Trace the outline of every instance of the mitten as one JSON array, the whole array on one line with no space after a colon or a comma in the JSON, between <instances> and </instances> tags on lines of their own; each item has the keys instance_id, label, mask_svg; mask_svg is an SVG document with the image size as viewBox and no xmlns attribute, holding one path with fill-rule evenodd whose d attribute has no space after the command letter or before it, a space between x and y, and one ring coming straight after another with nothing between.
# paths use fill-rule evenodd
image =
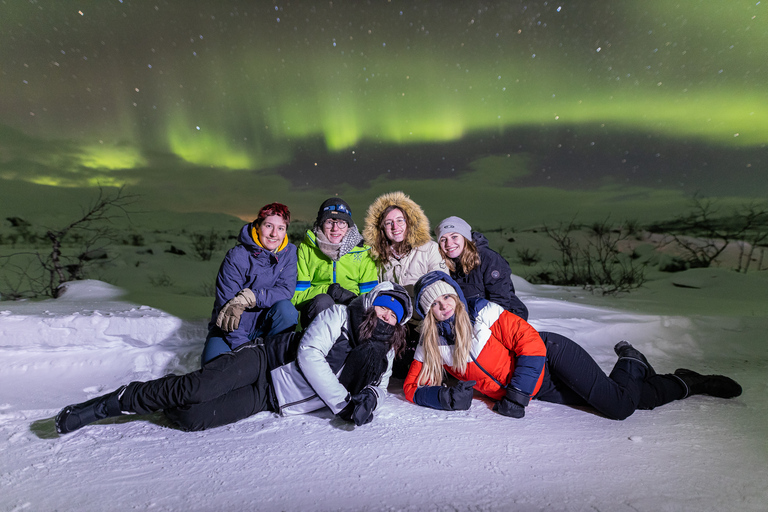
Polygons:
<instances>
[{"instance_id":1,"label":"mitten","mask_svg":"<svg viewBox=\"0 0 768 512\"><path fill-rule=\"evenodd\" d=\"M493 407L493 410L503 415L519 419L524 417L525 413L525 407L509 400L504 396L500 401L496 402Z\"/></svg>"},{"instance_id":2,"label":"mitten","mask_svg":"<svg viewBox=\"0 0 768 512\"><path fill-rule=\"evenodd\" d=\"M373 411L376 407L377 403L377 395L370 387L366 387L359 393L351 396L347 399L349 403L336 415L346 421L354 422L357 427L371 422L373 418Z\"/></svg>"},{"instance_id":3,"label":"mitten","mask_svg":"<svg viewBox=\"0 0 768 512\"><path fill-rule=\"evenodd\" d=\"M451 387L441 387L438 393L438 397L441 405L444 410L468 410L471 405L473 394L473 387L477 381L462 381Z\"/></svg>"},{"instance_id":4,"label":"mitten","mask_svg":"<svg viewBox=\"0 0 768 512\"><path fill-rule=\"evenodd\" d=\"M525 414L525 406L527 406L530 400L530 396L518 389L512 386L508 386L506 389L506 396L494 405L493 410L498 412L503 415L515 418L522 418Z\"/></svg>"}]
</instances>

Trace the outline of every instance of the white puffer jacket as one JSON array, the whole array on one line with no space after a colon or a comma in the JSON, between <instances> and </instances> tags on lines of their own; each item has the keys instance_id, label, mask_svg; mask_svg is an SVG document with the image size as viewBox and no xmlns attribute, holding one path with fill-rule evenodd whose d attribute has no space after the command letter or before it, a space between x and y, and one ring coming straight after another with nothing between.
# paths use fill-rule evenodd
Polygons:
<instances>
[{"instance_id":1,"label":"white puffer jacket","mask_svg":"<svg viewBox=\"0 0 768 512\"><path fill-rule=\"evenodd\" d=\"M340 383L338 378L343 368L334 373L327 359L334 346L338 343L346 343L352 327L347 306L335 305L319 314L306 330L301 340L296 361L283 365L272 370L270 374L281 415L298 414L314 411L327 406L335 415L347 405L348 390ZM403 297L407 305L405 314L400 323L404 325L412 316L412 307L405 289L395 283L383 282L378 285L370 292L361 296L366 311L371 308L374 300L383 291L394 292ZM376 386L371 386L377 395L377 406L386 395L394 358L394 350L387 352L387 369Z\"/></svg>"}]
</instances>

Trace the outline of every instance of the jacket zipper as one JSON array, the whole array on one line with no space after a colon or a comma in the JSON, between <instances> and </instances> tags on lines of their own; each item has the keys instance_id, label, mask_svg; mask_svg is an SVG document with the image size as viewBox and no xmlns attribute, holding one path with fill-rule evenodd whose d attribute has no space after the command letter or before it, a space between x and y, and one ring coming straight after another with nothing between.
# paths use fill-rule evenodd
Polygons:
<instances>
[{"instance_id":1,"label":"jacket zipper","mask_svg":"<svg viewBox=\"0 0 768 512\"><path fill-rule=\"evenodd\" d=\"M504 389L506 387L503 385L487 371L483 368L471 353L470 352L470 356L472 360L476 365L481 370L497 384L500 388Z\"/></svg>"},{"instance_id":2,"label":"jacket zipper","mask_svg":"<svg viewBox=\"0 0 768 512\"><path fill-rule=\"evenodd\" d=\"M315 394L313 396L307 397L303 399L288 403L287 403L280 408L281 411L287 408L307 402L318 397L318 396L319 395Z\"/></svg>"}]
</instances>

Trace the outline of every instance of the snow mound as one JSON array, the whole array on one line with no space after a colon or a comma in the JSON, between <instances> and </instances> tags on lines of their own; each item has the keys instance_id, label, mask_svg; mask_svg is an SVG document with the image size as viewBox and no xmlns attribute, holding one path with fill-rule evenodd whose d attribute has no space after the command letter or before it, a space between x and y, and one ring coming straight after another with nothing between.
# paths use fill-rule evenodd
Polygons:
<instances>
[{"instance_id":1,"label":"snow mound","mask_svg":"<svg viewBox=\"0 0 768 512\"><path fill-rule=\"evenodd\" d=\"M175 335L182 325L180 319L152 307L108 300L121 296L125 291L106 283L91 280L68 283L61 298L35 302L4 303L0 315L0 349L21 348L28 350L100 349L104 348L143 347L157 344Z\"/></svg>"},{"instance_id":2,"label":"snow mound","mask_svg":"<svg viewBox=\"0 0 768 512\"><path fill-rule=\"evenodd\" d=\"M83 280L63 283L60 287L60 297L56 300L63 301L104 300L117 298L127 293L123 289L116 287L107 283L95 280Z\"/></svg>"}]
</instances>

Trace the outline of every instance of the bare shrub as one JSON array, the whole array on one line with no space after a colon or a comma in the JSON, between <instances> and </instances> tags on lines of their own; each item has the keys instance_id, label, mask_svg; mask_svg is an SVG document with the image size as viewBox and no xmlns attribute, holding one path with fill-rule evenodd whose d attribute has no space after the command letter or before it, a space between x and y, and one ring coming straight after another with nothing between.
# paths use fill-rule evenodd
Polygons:
<instances>
[{"instance_id":1,"label":"bare shrub","mask_svg":"<svg viewBox=\"0 0 768 512\"><path fill-rule=\"evenodd\" d=\"M37 297L32 291L33 287L41 287L41 281L40 268L36 260L29 258L16 258L4 257L0 259L4 263L0 267L3 271L0 275L0 300L18 300Z\"/></svg>"},{"instance_id":2,"label":"bare shrub","mask_svg":"<svg viewBox=\"0 0 768 512\"><path fill-rule=\"evenodd\" d=\"M129 244L136 247L140 247L145 245L145 239L143 235L139 233L131 233L130 236Z\"/></svg>"},{"instance_id":3,"label":"bare shrub","mask_svg":"<svg viewBox=\"0 0 768 512\"><path fill-rule=\"evenodd\" d=\"M768 210L753 203L744 204L736 209L723 213L717 200L694 197L691 204L691 212L670 221L654 224L648 228L653 231L665 233L666 238L661 245L673 245L681 251L688 268L706 268L712 266L731 244L738 244L739 254L736 270L745 273L749 270L750 264L756 257L755 253L760 245L768 239ZM760 261L757 269L763 268ZM761 260L763 250L759 248Z\"/></svg>"},{"instance_id":4,"label":"bare shrub","mask_svg":"<svg viewBox=\"0 0 768 512\"><path fill-rule=\"evenodd\" d=\"M550 264L550 269L535 276L541 279L549 279L551 284L574 286L581 286L592 291L597 291L605 295L629 291L644 285L646 263L638 261L633 251L624 254L620 249L620 245L630 237L629 232L621 227L614 227L606 220L601 222L594 223L585 229L574 221L563 223L556 227L544 226L545 233L554 243L560 254L560 259Z\"/></svg>"},{"instance_id":5,"label":"bare shrub","mask_svg":"<svg viewBox=\"0 0 768 512\"><path fill-rule=\"evenodd\" d=\"M158 274L147 277L150 283L153 287L170 287L175 284L172 278L163 270L163 271Z\"/></svg>"},{"instance_id":6,"label":"bare shrub","mask_svg":"<svg viewBox=\"0 0 768 512\"><path fill-rule=\"evenodd\" d=\"M761 270L766 249L764 244L768 238L768 209L758 207L753 203L743 205L737 213L737 218L741 219L744 225L742 232L742 238L744 239L739 241L739 257L737 271L745 273L749 270L752 261L756 259L755 255L755 251L759 249L760 255L757 266L757 270Z\"/></svg>"},{"instance_id":7,"label":"bare shrub","mask_svg":"<svg viewBox=\"0 0 768 512\"><path fill-rule=\"evenodd\" d=\"M198 291L200 296L207 297L215 297L216 293L216 279L210 279L200 283Z\"/></svg>"},{"instance_id":8,"label":"bare shrub","mask_svg":"<svg viewBox=\"0 0 768 512\"><path fill-rule=\"evenodd\" d=\"M542 257L541 252L537 250L533 251L527 248L516 250L516 254L519 262L526 266L533 266L540 262Z\"/></svg>"},{"instance_id":9,"label":"bare shrub","mask_svg":"<svg viewBox=\"0 0 768 512\"><path fill-rule=\"evenodd\" d=\"M216 230L212 229L207 233L195 233L191 234L194 252L203 261L210 261L214 253L223 247L225 240Z\"/></svg>"},{"instance_id":10,"label":"bare shrub","mask_svg":"<svg viewBox=\"0 0 768 512\"><path fill-rule=\"evenodd\" d=\"M56 297L61 283L71 280L82 279L86 273L86 266L95 260L92 255L105 250L106 246L117 239L118 231L112 225L112 221L120 214L128 216L127 207L136 201L136 196L125 195L122 187L113 194L107 194L100 188L97 198L88 207L83 207L81 216L63 227L47 229L45 235L50 244L50 252L34 251L14 253L1 258L3 275L3 284L8 288L1 291L3 296L33 297L46 296ZM20 233L26 243L35 243L40 239L27 224L18 226L24 230Z\"/></svg>"},{"instance_id":11,"label":"bare shrub","mask_svg":"<svg viewBox=\"0 0 768 512\"><path fill-rule=\"evenodd\" d=\"M668 238L665 243L675 243L684 253L686 262L689 268L708 268L723 253L733 238L737 235L731 227L725 225L722 218L718 218L719 207L715 200L694 197L692 201L692 209L689 213L670 222L654 225L649 229L668 233Z\"/></svg>"}]
</instances>

